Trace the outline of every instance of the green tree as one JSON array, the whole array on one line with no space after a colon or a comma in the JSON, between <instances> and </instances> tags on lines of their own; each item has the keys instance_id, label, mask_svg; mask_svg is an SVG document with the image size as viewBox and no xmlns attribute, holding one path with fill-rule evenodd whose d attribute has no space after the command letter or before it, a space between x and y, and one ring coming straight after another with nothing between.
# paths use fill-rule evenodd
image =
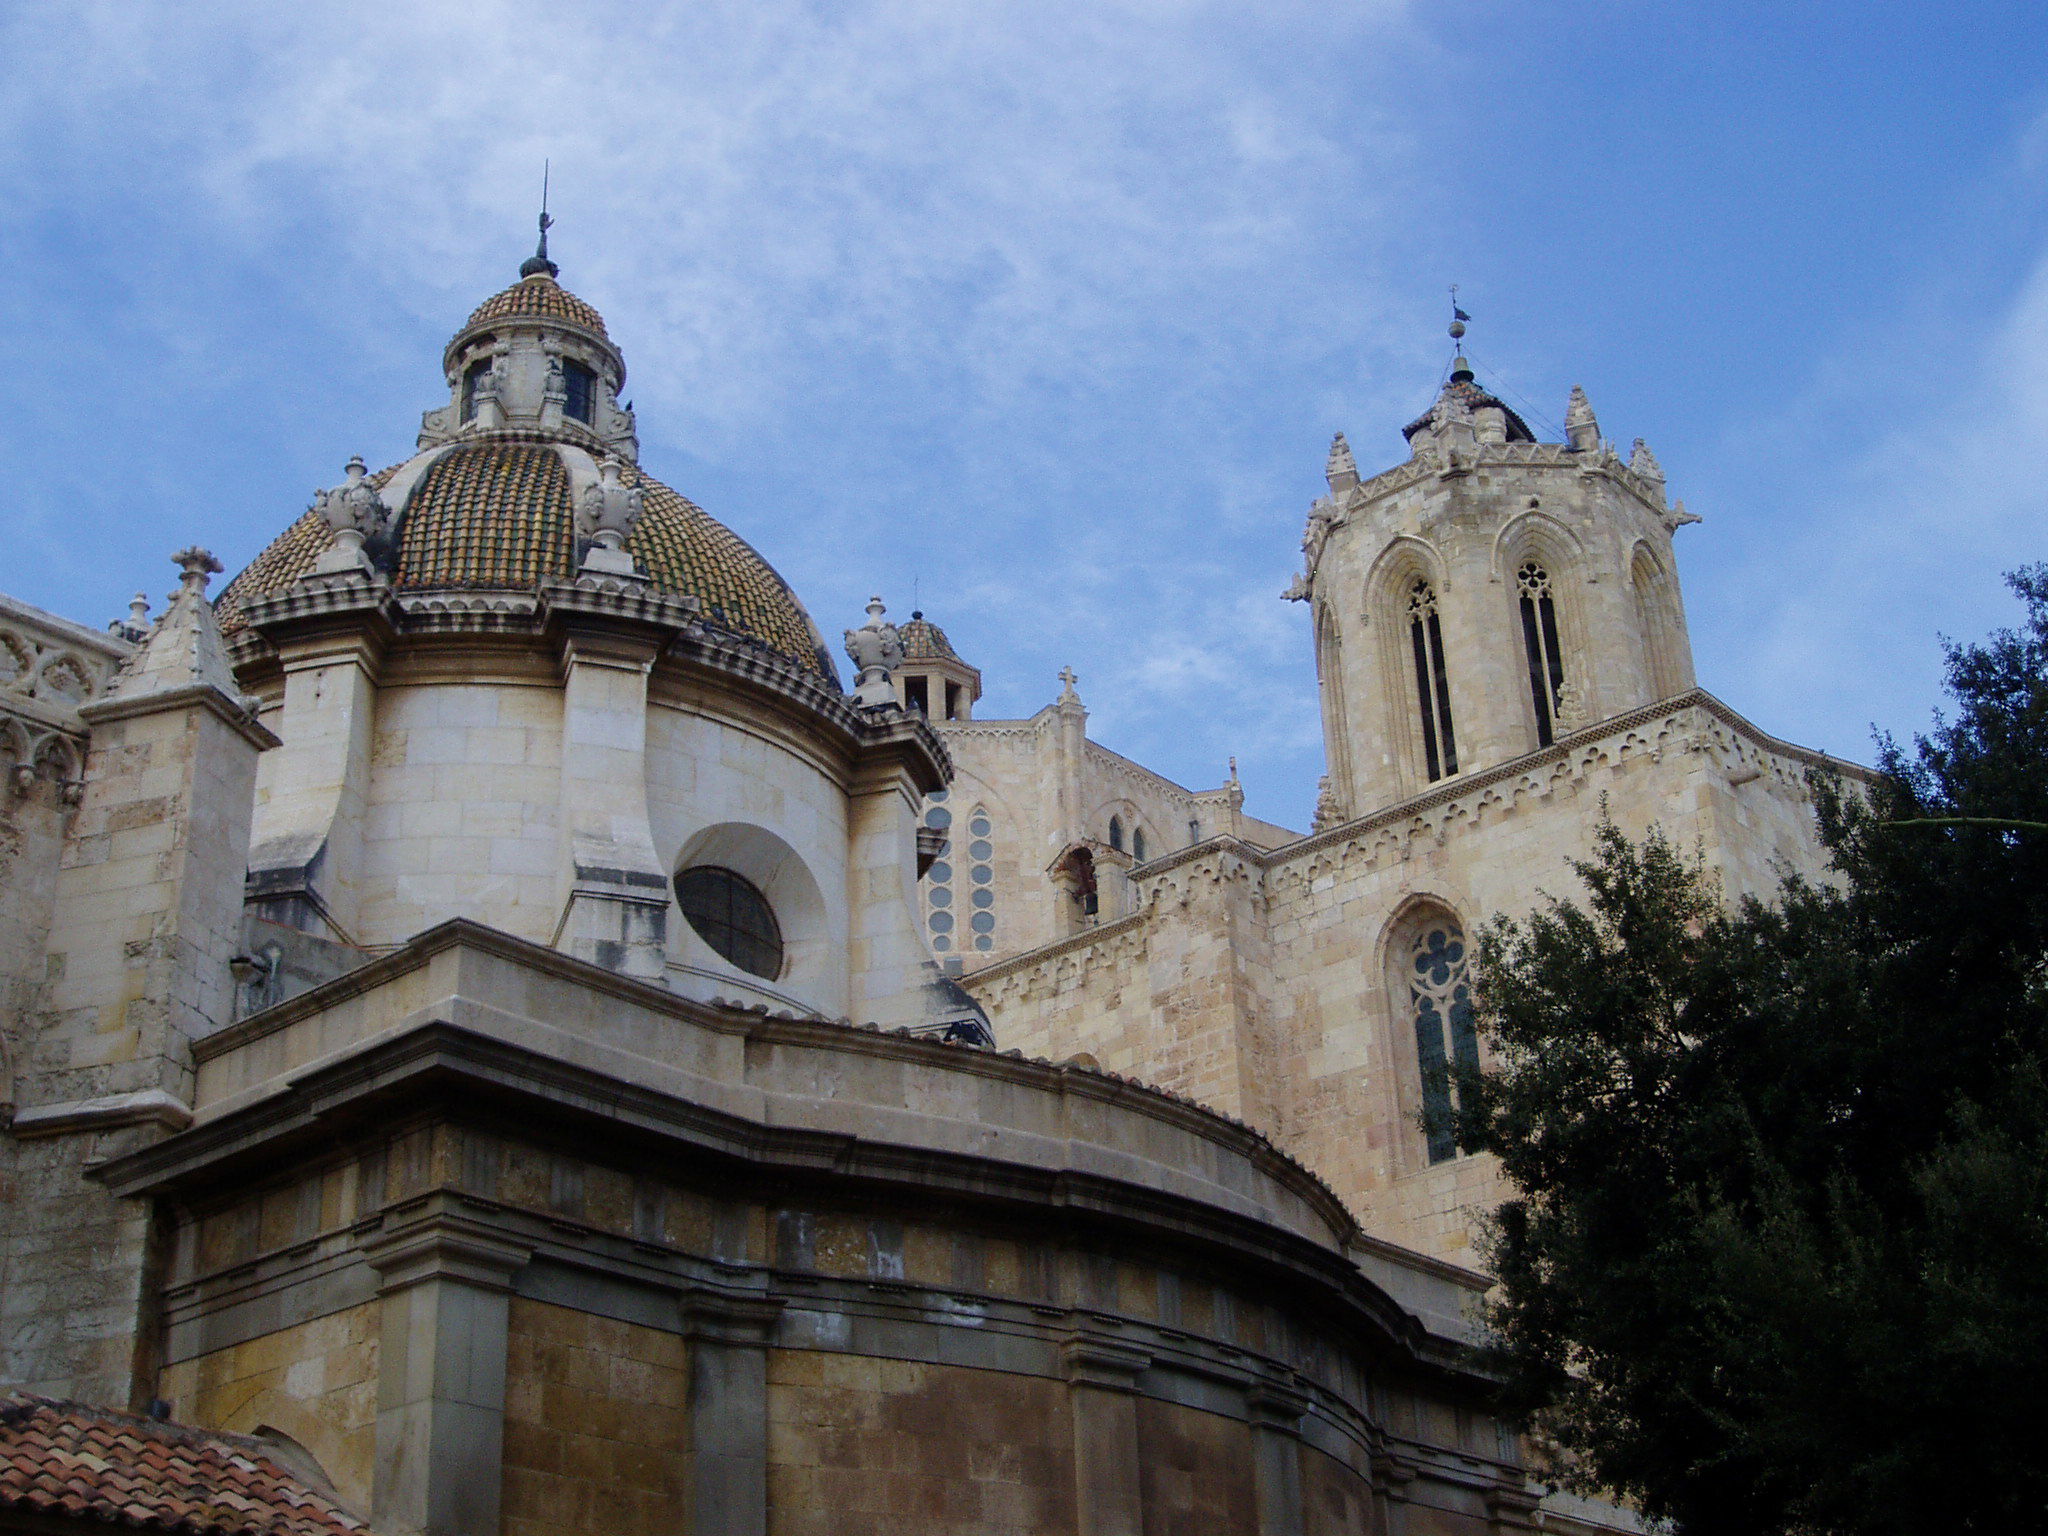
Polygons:
<instances>
[{"instance_id":1,"label":"green tree","mask_svg":"<svg viewBox=\"0 0 2048 1536\"><path fill-rule=\"evenodd\" d=\"M1636 845L1608 824L1580 872L1587 894L1488 929L1481 968L1481 1022L1496 1069L1461 1084L1460 1141L1496 1154L1515 1192L1494 1218L1491 1320L1506 1406L1559 1449L1567 1481L1622 1492L1686 1532L2005 1532L2048 1528L2048 832L2048 565L2009 578L2028 613L2023 627L1948 650L1947 684L1956 712L1907 748L1881 738L1878 779L1860 794L1825 774L1812 781L1834 876L1826 884L1789 879L1773 901L1725 905L1702 861L1655 835Z\"/></svg>"}]
</instances>

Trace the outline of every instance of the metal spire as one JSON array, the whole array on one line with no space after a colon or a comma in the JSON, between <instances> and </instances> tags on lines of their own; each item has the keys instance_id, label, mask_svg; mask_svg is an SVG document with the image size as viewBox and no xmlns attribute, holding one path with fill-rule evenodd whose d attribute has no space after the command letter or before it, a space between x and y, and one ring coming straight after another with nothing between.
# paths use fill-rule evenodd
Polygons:
<instances>
[{"instance_id":1,"label":"metal spire","mask_svg":"<svg viewBox=\"0 0 2048 1536\"><path fill-rule=\"evenodd\" d=\"M547 237L553 221L547 210L550 163L544 159L543 196L538 222L539 236L536 254L520 266L521 278L544 274L550 278L558 277L559 267L548 256Z\"/></svg>"}]
</instances>

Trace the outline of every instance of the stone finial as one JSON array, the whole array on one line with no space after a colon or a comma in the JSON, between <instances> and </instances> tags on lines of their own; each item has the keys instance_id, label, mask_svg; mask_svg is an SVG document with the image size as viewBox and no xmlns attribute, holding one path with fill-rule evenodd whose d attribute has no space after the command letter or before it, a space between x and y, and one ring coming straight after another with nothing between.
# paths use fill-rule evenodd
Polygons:
<instances>
[{"instance_id":1,"label":"stone finial","mask_svg":"<svg viewBox=\"0 0 2048 1536\"><path fill-rule=\"evenodd\" d=\"M213 687L233 701L240 698L214 611L204 594L210 577L224 570L220 562L206 549L191 545L172 556L182 571L179 587L171 594L163 614L134 654L125 662L106 693L108 699L131 699L200 685Z\"/></svg>"},{"instance_id":2,"label":"stone finial","mask_svg":"<svg viewBox=\"0 0 2048 1536\"><path fill-rule=\"evenodd\" d=\"M614 456L607 456L599 465L599 481L584 490L578 502L578 519L585 536L609 548L617 549L623 546L644 511L645 491L643 487L625 485L622 480L623 464Z\"/></svg>"},{"instance_id":3,"label":"stone finial","mask_svg":"<svg viewBox=\"0 0 2048 1536\"><path fill-rule=\"evenodd\" d=\"M1589 400L1583 388L1576 384L1572 387L1565 418L1566 433L1568 445L1574 452L1590 452L1597 449L1600 441L1598 424Z\"/></svg>"},{"instance_id":4,"label":"stone finial","mask_svg":"<svg viewBox=\"0 0 2048 1536\"><path fill-rule=\"evenodd\" d=\"M391 515L378 489L367 482L365 463L360 455L353 455L345 467L345 481L339 486L317 492L311 505L326 521L334 534L334 543L315 564L310 576L369 574L373 569L362 549L366 540L384 532Z\"/></svg>"},{"instance_id":5,"label":"stone finial","mask_svg":"<svg viewBox=\"0 0 2048 1536\"><path fill-rule=\"evenodd\" d=\"M1332 493L1340 493L1358 485L1360 481L1355 458L1342 431L1334 435L1326 463L1326 479Z\"/></svg>"},{"instance_id":6,"label":"stone finial","mask_svg":"<svg viewBox=\"0 0 2048 1536\"><path fill-rule=\"evenodd\" d=\"M645 488L623 484L621 460L608 455L599 466L599 480L584 489L577 503L577 531L592 542L583 563L583 571L632 578L641 576L632 557L624 547L645 508Z\"/></svg>"},{"instance_id":7,"label":"stone finial","mask_svg":"<svg viewBox=\"0 0 2048 1536\"><path fill-rule=\"evenodd\" d=\"M212 575L223 573L224 566L210 551L194 544L177 551L171 558L181 569L180 594L174 594L173 601L183 594L203 597Z\"/></svg>"},{"instance_id":8,"label":"stone finial","mask_svg":"<svg viewBox=\"0 0 2048 1536\"><path fill-rule=\"evenodd\" d=\"M150 623L149 616L150 602L145 592L137 592L130 600L127 614L110 622L107 627L109 633L131 643L139 643L148 633Z\"/></svg>"},{"instance_id":9,"label":"stone finial","mask_svg":"<svg viewBox=\"0 0 2048 1536\"><path fill-rule=\"evenodd\" d=\"M1076 688L1078 676L1070 666L1064 666L1057 675L1062 684L1062 689L1056 702L1061 705L1079 706L1082 702Z\"/></svg>"},{"instance_id":10,"label":"stone finial","mask_svg":"<svg viewBox=\"0 0 2048 1536\"><path fill-rule=\"evenodd\" d=\"M1320 776L1312 826L1312 831L1320 832L1347 820L1330 775Z\"/></svg>"},{"instance_id":11,"label":"stone finial","mask_svg":"<svg viewBox=\"0 0 2048 1536\"><path fill-rule=\"evenodd\" d=\"M859 669L854 694L855 701L861 708L872 709L896 705L897 700L890 679L905 657L899 629L885 618L886 608L880 596L873 596L867 606L868 622L858 630L850 629L844 632L845 651Z\"/></svg>"},{"instance_id":12,"label":"stone finial","mask_svg":"<svg viewBox=\"0 0 2048 1536\"><path fill-rule=\"evenodd\" d=\"M1664 479L1664 474L1656 458L1643 439L1635 438L1628 466L1632 472L1644 478L1661 483Z\"/></svg>"}]
</instances>

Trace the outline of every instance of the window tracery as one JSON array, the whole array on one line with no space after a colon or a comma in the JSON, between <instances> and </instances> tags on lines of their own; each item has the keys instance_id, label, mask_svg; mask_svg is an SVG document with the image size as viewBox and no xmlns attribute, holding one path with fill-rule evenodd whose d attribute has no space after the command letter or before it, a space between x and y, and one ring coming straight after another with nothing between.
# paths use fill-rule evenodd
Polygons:
<instances>
[{"instance_id":1,"label":"window tracery","mask_svg":"<svg viewBox=\"0 0 2048 1536\"><path fill-rule=\"evenodd\" d=\"M1444 1162L1458 1154L1453 1124L1456 1072L1478 1072L1480 1063L1465 936L1455 919L1439 916L1419 925L1409 947L1407 968L1408 1004L1414 1030L1424 1135L1429 1163Z\"/></svg>"},{"instance_id":2,"label":"window tracery","mask_svg":"<svg viewBox=\"0 0 2048 1536\"><path fill-rule=\"evenodd\" d=\"M1418 578L1410 588L1408 612L1417 704L1420 720L1425 772L1430 781L1453 775L1459 770L1436 594L1428 580Z\"/></svg>"},{"instance_id":3,"label":"window tracery","mask_svg":"<svg viewBox=\"0 0 2048 1536\"><path fill-rule=\"evenodd\" d=\"M1556 722L1562 715L1567 686L1551 578L1545 567L1536 560L1526 560L1517 571L1518 602L1539 747L1553 744Z\"/></svg>"}]
</instances>

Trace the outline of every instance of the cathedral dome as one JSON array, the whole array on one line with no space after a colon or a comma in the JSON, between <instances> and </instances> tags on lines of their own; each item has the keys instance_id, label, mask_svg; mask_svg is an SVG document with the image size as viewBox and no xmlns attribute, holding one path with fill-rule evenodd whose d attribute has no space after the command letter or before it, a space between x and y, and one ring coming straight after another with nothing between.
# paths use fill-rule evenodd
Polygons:
<instances>
[{"instance_id":1,"label":"cathedral dome","mask_svg":"<svg viewBox=\"0 0 2048 1536\"><path fill-rule=\"evenodd\" d=\"M368 477L368 483L388 493L410 481L383 559L394 588L401 593L437 590L532 590L542 579L573 579L580 561L574 518L575 491L598 476L596 460L575 444L486 439L434 450ZM659 592L699 599L706 619L718 627L751 639L837 686L837 673L804 606L772 566L738 535L673 489L629 464L620 466L622 483L645 490L644 510L624 546ZM245 604L286 591L337 541L322 513L309 509L253 560L222 592L216 607L224 632L241 629Z\"/></svg>"},{"instance_id":2,"label":"cathedral dome","mask_svg":"<svg viewBox=\"0 0 2048 1536\"><path fill-rule=\"evenodd\" d=\"M656 592L698 600L705 622L776 653L837 689L837 672L813 622L787 583L749 544L681 494L640 470L634 413L617 399L625 364L598 311L559 284L544 244L517 281L476 307L443 354L450 403L424 413L417 455L362 480L377 529L344 535L361 548L360 560L402 595L446 590L532 592L542 581L575 579L584 568L593 530L578 527L578 508L616 468L615 490L638 491L637 514L623 528L623 550ZM322 505L326 492L225 588L216 606L225 632L244 628L249 603L286 592L344 541Z\"/></svg>"}]
</instances>

